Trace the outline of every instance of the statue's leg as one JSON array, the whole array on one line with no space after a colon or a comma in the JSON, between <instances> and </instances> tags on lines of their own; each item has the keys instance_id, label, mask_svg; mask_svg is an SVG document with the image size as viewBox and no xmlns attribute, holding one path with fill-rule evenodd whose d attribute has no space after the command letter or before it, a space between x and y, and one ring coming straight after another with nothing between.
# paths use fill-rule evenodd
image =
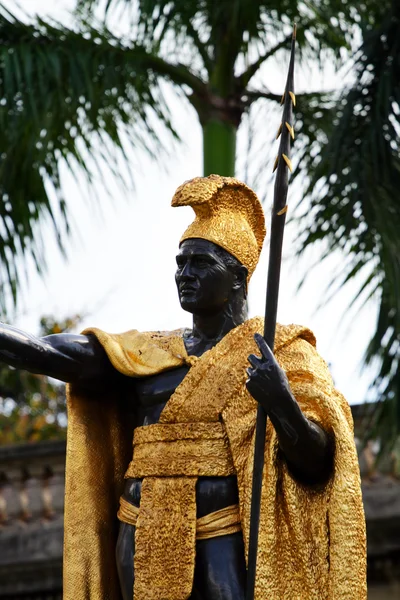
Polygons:
<instances>
[{"instance_id":1,"label":"statue's leg","mask_svg":"<svg viewBox=\"0 0 400 600\"><path fill-rule=\"evenodd\" d=\"M213 538L206 540L201 540L196 543L196 564L195 568L193 592L191 596L192 600L245 600L246 570L244 555L244 546L241 532L229 535ZM121 522L116 550L116 560L123 600L133 600L134 571L135 533L135 527Z\"/></svg>"},{"instance_id":2,"label":"statue's leg","mask_svg":"<svg viewBox=\"0 0 400 600\"><path fill-rule=\"evenodd\" d=\"M196 562L194 578L194 584L192 598L202 600L245 600L246 570L243 539L241 532L204 540L199 540L196 544Z\"/></svg>"},{"instance_id":3,"label":"statue's leg","mask_svg":"<svg viewBox=\"0 0 400 600\"><path fill-rule=\"evenodd\" d=\"M116 549L116 557L117 567L123 600L133 600L134 567L135 537L135 527L131 525L122 522L120 523L119 534Z\"/></svg>"}]
</instances>

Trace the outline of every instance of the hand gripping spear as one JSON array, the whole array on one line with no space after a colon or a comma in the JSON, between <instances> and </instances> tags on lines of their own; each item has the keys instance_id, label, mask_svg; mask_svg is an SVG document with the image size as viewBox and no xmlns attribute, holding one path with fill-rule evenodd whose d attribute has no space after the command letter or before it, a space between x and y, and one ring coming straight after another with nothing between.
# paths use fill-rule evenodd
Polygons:
<instances>
[{"instance_id":1,"label":"hand gripping spear","mask_svg":"<svg viewBox=\"0 0 400 600\"><path fill-rule=\"evenodd\" d=\"M269 347L273 352L276 326L278 300L281 264L283 238L287 207L286 201L288 190L288 168L292 173L292 167L290 159L290 138L294 139L293 118L293 109L295 105L294 82L294 63L296 32L296 25L294 25L288 74L285 91L282 97L283 111L282 121L277 134L277 139L281 135L279 150L273 169L276 174L271 222L270 248L268 272L264 330L264 337ZM257 411L251 509L246 600L254 600L260 511L267 415L260 404Z\"/></svg>"}]
</instances>

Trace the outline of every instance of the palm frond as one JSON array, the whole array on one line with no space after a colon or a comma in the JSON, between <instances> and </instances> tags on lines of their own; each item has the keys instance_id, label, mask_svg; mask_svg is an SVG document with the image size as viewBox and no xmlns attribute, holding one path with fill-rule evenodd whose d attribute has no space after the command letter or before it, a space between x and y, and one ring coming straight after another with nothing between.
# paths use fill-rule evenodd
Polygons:
<instances>
[{"instance_id":1,"label":"palm frond","mask_svg":"<svg viewBox=\"0 0 400 600\"><path fill-rule=\"evenodd\" d=\"M273 166L276 155L276 136L281 117L281 94L275 94L266 90L253 90L245 92L242 98L246 108L246 116L240 128L241 143L247 147L247 151L238 158L238 176L242 177L253 187L257 190L261 198L271 198L274 177L273 172ZM324 92L296 93L296 106L294 127L295 135L295 144L292 161L294 167L291 181L299 177L303 181L307 174L310 164L317 160L320 153L321 144L325 143L331 130L337 99L337 93L328 91ZM289 216L298 211L298 207L291 206Z\"/></svg>"},{"instance_id":2,"label":"palm frond","mask_svg":"<svg viewBox=\"0 0 400 600\"><path fill-rule=\"evenodd\" d=\"M386 5L386 13L379 26L371 29L368 22L363 44L357 58L355 83L329 110L331 122L320 132L319 139L309 138L309 147L304 146L302 158L310 176L310 181L306 195L311 204L311 219L304 217L306 225L302 231L301 246L302 251L316 241L324 241L331 252L338 248L349 257L348 268L343 275L343 283L357 276L360 282L359 297L367 289L374 290L379 303L379 317L366 354L366 362L377 366L377 377L372 385L377 399L388 402L380 413L379 422L385 431L385 442L392 443L400 432L400 392L399 369L400 345L400 207L398 199L400 184L400 9L394 2L391 8Z\"/></svg>"},{"instance_id":3,"label":"palm frond","mask_svg":"<svg viewBox=\"0 0 400 600\"><path fill-rule=\"evenodd\" d=\"M95 173L95 158L100 148L111 170L118 165L118 152L124 153L126 142L157 155L161 150L156 126L161 121L170 134L175 135L159 85L158 74L161 70L164 78L172 77L162 60L155 58L151 67L144 48L124 45L104 27L100 30L87 28L75 31L41 20L31 23L24 23L0 7L0 292L3 309L8 289L15 302L18 283L18 259L31 253L39 270L44 268L45 257L38 233L38 227L46 215L52 219L56 236L62 247L62 234L68 227L66 204L60 181L60 166L64 161L75 174L82 170L90 181ZM51 201L50 196L56 197L56 204Z\"/></svg>"},{"instance_id":4,"label":"palm frond","mask_svg":"<svg viewBox=\"0 0 400 600\"><path fill-rule=\"evenodd\" d=\"M321 62L329 56L339 63L343 61L345 47L351 49L355 29L359 21L371 12L370 5L376 4L376 0L366 0L359 9L337 0L326 2L307 2L288 0L273 1L263 0L194 0L78 0L78 12L86 16L102 10L106 19L112 15L130 12L134 26L134 38L151 44L151 51L159 51L163 43L168 47L168 52L182 53L182 49L191 47L194 52L191 56L192 62L194 55L200 57L202 65L211 76L215 63L223 63L220 68L233 73L235 67L241 68L241 58L258 56L262 63L264 55L268 57L282 46L278 43L291 33L293 22L298 22L298 46L303 59Z\"/></svg>"}]
</instances>

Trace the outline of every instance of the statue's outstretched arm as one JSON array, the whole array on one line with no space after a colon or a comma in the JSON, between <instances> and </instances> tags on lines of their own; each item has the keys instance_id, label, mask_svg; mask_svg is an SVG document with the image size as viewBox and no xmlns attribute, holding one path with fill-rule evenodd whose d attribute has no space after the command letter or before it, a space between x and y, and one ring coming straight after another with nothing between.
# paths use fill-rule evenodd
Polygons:
<instances>
[{"instance_id":1,"label":"statue's outstretched arm","mask_svg":"<svg viewBox=\"0 0 400 600\"><path fill-rule=\"evenodd\" d=\"M47 375L65 382L77 382L88 383L100 381L104 381L105 377L112 375L114 371L102 347L93 335L55 334L39 338L4 323L0 323L0 361L4 362L17 368Z\"/></svg>"},{"instance_id":2,"label":"statue's outstretched arm","mask_svg":"<svg viewBox=\"0 0 400 600\"><path fill-rule=\"evenodd\" d=\"M277 433L280 447L294 475L300 480L306 483L320 483L327 479L331 473L333 462L333 447L331 441L325 431L318 425L305 417L291 391L289 383L284 370L280 367L261 334L256 334L255 338L261 352L261 358L251 354L248 359L252 367L247 370L249 377L246 385L251 394L265 409Z\"/></svg>"}]
</instances>

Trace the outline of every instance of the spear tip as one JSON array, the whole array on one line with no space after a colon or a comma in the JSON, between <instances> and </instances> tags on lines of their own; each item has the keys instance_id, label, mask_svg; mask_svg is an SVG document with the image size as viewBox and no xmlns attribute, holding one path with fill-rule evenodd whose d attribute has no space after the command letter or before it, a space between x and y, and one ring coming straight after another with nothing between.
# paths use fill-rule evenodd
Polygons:
<instances>
[{"instance_id":1,"label":"spear tip","mask_svg":"<svg viewBox=\"0 0 400 600\"><path fill-rule=\"evenodd\" d=\"M297 25L294 21L293 26L293 37L292 35L293 40L296 40Z\"/></svg>"}]
</instances>

